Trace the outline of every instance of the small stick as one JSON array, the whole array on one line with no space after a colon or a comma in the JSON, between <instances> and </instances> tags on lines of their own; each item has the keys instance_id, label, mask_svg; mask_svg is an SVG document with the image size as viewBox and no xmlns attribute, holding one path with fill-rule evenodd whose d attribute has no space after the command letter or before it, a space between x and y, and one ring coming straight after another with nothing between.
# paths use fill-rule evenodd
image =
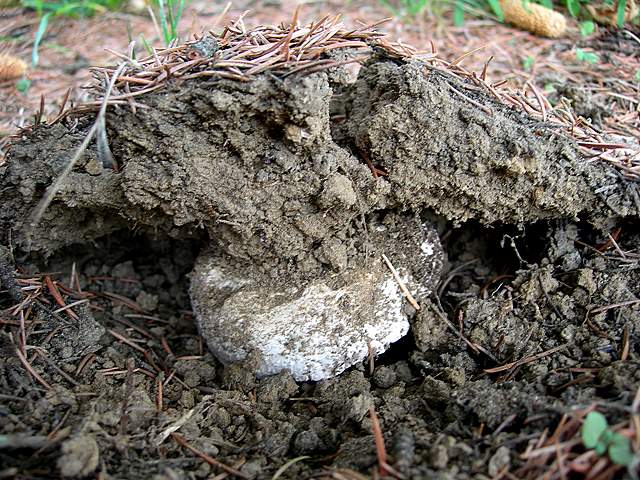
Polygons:
<instances>
[{"instance_id":1,"label":"small stick","mask_svg":"<svg viewBox=\"0 0 640 480\"><path fill-rule=\"evenodd\" d=\"M75 379L65 372L59 367L42 351L38 350L37 352L39 356L55 370L64 378L70 383L75 386L79 386L81 384L75 380Z\"/></svg>"},{"instance_id":2,"label":"small stick","mask_svg":"<svg viewBox=\"0 0 640 480\"><path fill-rule=\"evenodd\" d=\"M628 301L622 302L605 306L594 309L589 311L588 313L590 314L594 314L601 313L608 310L615 308L628 306L633 305L640 303L640 300L630 300Z\"/></svg>"},{"instance_id":3,"label":"small stick","mask_svg":"<svg viewBox=\"0 0 640 480\"><path fill-rule=\"evenodd\" d=\"M97 358L95 354L93 353L89 353L81 360L77 367L75 372L75 376L79 376L85 368Z\"/></svg>"},{"instance_id":4,"label":"small stick","mask_svg":"<svg viewBox=\"0 0 640 480\"><path fill-rule=\"evenodd\" d=\"M45 95L41 94L40 101L40 107L36 117L35 125L40 125L41 122L44 114L45 102L44 96Z\"/></svg>"},{"instance_id":5,"label":"small stick","mask_svg":"<svg viewBox=\"0 0 640 480\"><path fill-rule=\"evenodd\" d=\"M163 408L163 386L164 372L160 372L156 379L156 407L158 412L162 412Z\"/></svg>"},{"instance_id":6,"label":"small stick","mask_svg":"<svg viewBox=\"0 0 640 480\"><path fill-rule=\"evenodd\" d=\"M182 436L174 432L170 435L178 444L192 452L203 460L210 465L220 468L231 474L235 475L241 478L249 480L250 477L240 471L217 460L203 452L190 445Z\"/></svg>"},{"instance_id":7,"label":"small stick","mask_svg":"<svg viewBox=\"0 0 640 480\"><path fill-rule=\"evenodd\" d=\"M130 339L120 334L113 330L109 329L108 328L108 332L119 340L131 347L139 351L144 354L145 353L145 349L136 344Z\"/></svg>"},{"instance_id":8,"label":"small stick","mask_svg":"<svg viewBox=\"0 0 640 480\"><path fill-rule=\"evenodd\" d=\"M488 107L472 99L458 90L453 87L454 86L449 85L450 90L474 105L479 108L486 113L486 114L491 115L493 114L492 110Z\"/></svg>"},{"instance_id":9,"label":"small stick","mask_svg":"<svg viewBox=\"0 0 640 480\"><path fill-rule=\"evenodd\" d=\"M510 370L515 367L527 364L549 355L557 352L563 349L568 345L564 344L559 346L537 354L527 357L517 361L508 363L504 365L497 367L483 370L487 373L495 373L507 370Z\"/></svg>"},{"instance_id":10,"label":"small stick","mask_svg":"<svg viewBox=\"0 0 640 480\"><path fill-rule=\"evenodd\" d=\"M373 375L375 368L375 351L373 347L370 339L368 339L367 342L368 354L369 374Z\"/></svg>"},{"instance_id":11,"label":"small stick","mask_svg":"<svg viewBox=\"0 0 640 480\"><path fill-rule=\"evenodd\" d=\"M625 361L627 360L629 355L630 349L630 341L629 328L627 324L623 329L622 350L620 356L620 360Z\"/></svg>"},{"instance_id":12,"label":"small stick","mask_svg":"<svg viewBox=\"0 0 640 480\"><path fill-rule=\"evenodd\" d=\"M419 311L421 308L404 283L400 277L398 272L384 253L382 257L388 267L392 273L401 290L409 302L415 310Z\"/></svg>"},{"instance_id":13,"label":"small stick","mask_svg":"<svg viewBox=\"0 0 640 480\"><path fill-rule=\"evenodd\" d=\"M431 306L432 311L445 323L452 332L462 340L476 353L481 352L491 359L497 363L498 361L494 355L489 351L485 348L480 345L473 343L460 332L446 316L443 312L441 306L439 310L436 306L429 302ZM438 301L439 304L439 298Z\"/></svg>"},{"instance_id":14,"label":"small stick","mask_svg":"<svg viewBox=\"0 0 640 480\"><path fill-rule=\"evenodd\" d=\"M212 27L214 28L218 26L223 20L232 5L232 1L229 1L226 5L222 11L216 18L213 23Z\"/></svg>"},{"instance_id":15,"label":"small stick","mask_svg":"<svg viewBox=\"0 0 640 480\"><path fill-rule=\"evenodd\" d=\"M19 315L20 320L19 339L19 348L23 355L26 353L26 330L24 310L20 310Z\"/></svg>"},{"instance_id":16,"label":"small stick","mask_svg":"<svg viewBox=\"0 0 640 480\"><path fill-rule=\"evenodd\" d=\"M18 358L26 369L33 377L36 380L47 389L51 389L51 386L35 371L26 358L22 353L18 347L15 351Z\"/></svg>"},{"instance_id":17,"label":"small stick","mask_svg":"<svg viewBox=\"0 0 640 480\"><path fill-rule=\"evenodd\" d=\"M486 78L489 64L492 60L494 58L493 55L489 57L489 58L484 64L480 77L480 78L484 83L486 80Z\"/></svg>"},{"instance_id":18,"label":"small stick","mask_svg":"<svg viewBox=\"0 0 640 480\"><path fill-rule=\"evenodd\" d=\"M380 474L383 476L387 474L385 466L387 462L387 458L383 435L382 432L378 417L373 406L369 407L369 412L376 449L377 456L379 467Z\"/></svg>"},{"instance_id":19,"label":"small stick","mask_svg":"<svg viewBox=\"0 0 640 480\"><path fill-rule=\"evenodd\" d=\"M64 305L66 306L57 309L52 312L54 313L59 313L81 304L83 304L89 302L89 299L82 299L77 301L70 304Z\"/></svg>"},{"instance_id":20,"label":"small stick","mask_svg":"<svg viewBox=\"0 0 640 480\"><path fill-rule=\"evenodd\" d=\"M128 425L129 419L129 415L127 411L129 403L130 398L133 391L134 384L133 383L133 375L134 371L135 361L133 357L129 357L127 360L127 374L125 382L125 394L122 403L121 408L120 425L120 432L123 436L126 433Z\"/></svg>"},{"instance_id":21,"label":"small stick","mask_svg":"<svg viewBox=\"0 0 640 480\"><path fill-rule=\"evenodd\" d=\"M458 65L462 60L471 55L489 46L489 44L485 44L472 50L465 53L453 60L451 63L452 66Z\"/></svg>"}]
</instances>

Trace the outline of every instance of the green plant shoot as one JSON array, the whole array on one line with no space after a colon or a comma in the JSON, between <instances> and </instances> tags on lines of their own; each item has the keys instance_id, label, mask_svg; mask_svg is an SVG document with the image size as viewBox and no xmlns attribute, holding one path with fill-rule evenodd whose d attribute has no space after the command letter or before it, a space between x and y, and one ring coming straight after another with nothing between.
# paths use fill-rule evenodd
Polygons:
<instances>
[{"instance_id":1,"label":"green plant shoot","mask_svg":"<svg viewBox=\"0 0 640 480\"><path fill-rule=\"evenodd\" d=\"M631 448L630 440L626 437L610 429L607 420L601 413L593 411L586 416L581 431L582 442L586 448L595 450L598 455L603 455L607 452L611 461L615 464L623 466L629 466L634 460L634 455Z\"/></svg>"},{"instance_id":2,"label":"green plant shoot","mask_svg":"<svg viewBox=\"0 0 640 480\"><path fill-rule=\"evenodd\" d=\"M31 85L31 80L30 80L26 78L19 79L16 83L15 87L18 92L25 93L28 91Z\"/></svg>"},{"instance_id":3,"label":"green plant shoot","mask_svg":"<svg viewBox=\"0 0 640 480\"><path fill-rule=\"evenodd\" d=\"M595 29L595 25L593 21L585 21L580 23L580 30L581 36L586 37L594 33Z\"/></svg>"},{"instance_id":4,"label":"green plant shoot","mask_svg":"<svg viewBox=\"0 0 640 480\"><path fill-rule=\"evenodd\" d=\"M528 56L522 60L523 69L528 72L529 71L530 71L533 66L535 62L535 58L531 55Z\"/></svg>"},{"instance_id":5,"label":"green plant shoot","mask_svg":"<svg viewBox=\"0 0 640 480\"><path fill-rule=\"evenodd\" d=\"M576 49L576 59L582 62L588 63L589 64L593 64L598 63L599 59L599 58L596 54L592 52L588 52L581 49Z\"/></svg>"}]
</instances>

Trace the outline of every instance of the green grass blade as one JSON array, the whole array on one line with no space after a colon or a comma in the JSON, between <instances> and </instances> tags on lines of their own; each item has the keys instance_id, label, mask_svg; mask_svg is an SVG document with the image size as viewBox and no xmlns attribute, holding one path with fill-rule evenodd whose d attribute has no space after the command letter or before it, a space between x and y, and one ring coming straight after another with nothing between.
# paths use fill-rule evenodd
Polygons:
<instances>
[{"instance_id":1,"label":"green grass blade","mask_svg":"<svg viewBox=\"0 0 640 480\"><path fill-rule=\"evenodd\" d=\"M48 25L48 21L51 13L46 13L41 17L36 34L32 51L32 62L33 66L37 65L39 61L38 49L43 38Z\"/></svg>"},{"instance_id":2,"label":"green grass blade","mask_svg":"<svg viewBox=\"0 0 640 480\"><path fill-rule=\"evenodd\" d=\"M624 20L626 4L626 0L618 0L617 11L617 24L619 28L622 28L624 24Z\"/></svg>"},{"instance_id":3,"label":"green grass blade","mask_svg":"<svg viewBox=\"0 0 640 480\"><path fill-rule=\"evenodd\" d=\"M149 55L153 55L153 51L152 49L146 40L146 39L143 34L140 34L141 39L144 46Z\"/></svg>"},{"instance_id":4,"label":"green grass blade","mask_svg":"<svg viewBox=\"0 0 640 480\"><path fill-rule=\"evenodd\" d=\"M25 8L31 8L35 10L39 17L41 17L43 13L44 6L44 2L41 0L21 0L20 5Z\"/></svg>"},{"instance_id":5,"label":"green grass blade","mask_svg":"<svg viewBox=\"0 0 640 480\"><path fill-rule=\"evenodd\" d=\"M459 27L464 24L464 5L462 0L455 0L454 6L453 17L453 21L455 26Z\"/></svg>"},{"instance_id":6,"label":"green grass blade","mask_svg":"<svg viewBox=\"0 0 640 480\"><path fill-rule=\"evenodd\" d=\"M173 17L171 25L172 33L172 40L178 38L178 25L182 16L185 5L185 0L179 0L178 7L177 11Z\"/></svg>"},{"instance_id":7,"label":"green grass blade","mask_svg":"<svg viewBox=\"0 0 640 480\"><path fill-rule=\"evenodd\" d=\"M83 2L82 4L83 10L87 10L91 13L89 14L99 13L103 13L107 12L108 8L105 4L104 6L101 2Z\"/></svg>"},{"instance_id":8,"label":"green grass blade","mask_svg":"<svg viewBox=\"0 0 640 480\"><path fill-rule=\"evenodd\" d=\"M55 16L67 16L71 17L78 16L90 16L98 12L105 12L106 8L98 3L92 2L84 2L81 4L76 4L72 3L65 5L54 12Z\"/></svg>"},{"instance_id":9,"label":"green grass blade","mask_svg":"<svg viewBox=\"0 0 640 480\"><path fill-rule=\"evenodd\" d=\"M497 17L500 22L504 22L504 15L502 9L500 5L499 0L487 0L491 9L493 12Z\"/></svg>"},{"instance_id":10,"label":"green grass blade","mask_svg":"<svg viewBox=\"0 0 640 480\"><path fill-rule=\"evenodd\" d=\"M410 2L409 15L413 17L420 15L423 11L427 5L427 0L415 0Z\"/></svg>"},{"instance_id":11,"label":"green grass blade","mask_svg":"<svg viewBox=\"0 0 640 480\"><path fill-rule=\"evenodd\" d=\"M165 5L164 0L158 0L159 10L159 14L162 32L164 41L167 46L171 40L170 35L168 28L167 19L165 9Z\"/></svg>"},{"instance_id":12,"label":"green grass blade","mask_svg":"<svg viewBox=\"0 0 640 480\"><path fill-rule=\"evenodd\" d=\"M173 40L173 34L174 18L173 13L175 2L175 0L166 0L166 8L167 22L169 30L171 34L171 40Z\"/></svg>"}]
</instances>

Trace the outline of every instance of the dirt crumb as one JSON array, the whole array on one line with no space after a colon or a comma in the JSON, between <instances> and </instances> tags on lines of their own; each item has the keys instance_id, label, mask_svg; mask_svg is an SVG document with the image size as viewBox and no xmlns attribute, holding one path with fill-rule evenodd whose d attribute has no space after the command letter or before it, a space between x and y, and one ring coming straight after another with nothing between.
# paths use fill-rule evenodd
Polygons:
<instances>
[{"instance_id":1,"label":"dirt crumb","mask_svg":"<svg viewBox=\"0 0 640 480\"><path fill-rule=\"evenodd\" d=\"M93 436L86 434L77 436L65 441L62 445L62 455L57 462L62 477L77 478L85 477L94 472L98 466L100 455L99 447Z\"/></svg>"}]
</instances>

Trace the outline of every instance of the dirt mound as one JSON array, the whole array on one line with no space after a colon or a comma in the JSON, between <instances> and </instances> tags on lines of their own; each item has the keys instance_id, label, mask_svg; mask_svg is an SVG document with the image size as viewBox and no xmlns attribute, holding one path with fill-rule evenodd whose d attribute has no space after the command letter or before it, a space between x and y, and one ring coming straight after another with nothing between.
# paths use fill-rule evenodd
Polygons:
<instances>
[{"instance_id":1,"label":"dirt mound","mask_svg":"<svg viewBox=\"0 0 640 480\"><path fill-rule=\"evenodd\" d=\"M264 75L247 84L225 80L196 81L167 87L166 91L148 94L143 116L120 107L107 116L110 147L122 168L121 173L103 169L96 149L91 150L70 176L32 236L31 249L51 252L62 246L91 240L124 227L182 237L204 231L231 256L254 259L277 276L294 260L300 270L317 271L320 263L330 264L322 250L340 238L356 219L379 209L420 210L428 208L458 223L474 218L485 223L519 223L551 218L587 218L597 224L638 213L625 181L608 165L584 161L575 144L545 124L537 123L478 93L476 88L421 63L378 60L364 66L354 86L332 85L326 73L281 81ZM51 183L88 127L86 118L78 124L43 126L12 147L11 158L1 175L6 200L2 220L5 229L13 228L21 245L24 220L40 197L42 187ZM331 124L330 108L336 92L346 115L339 124ZM365 164L365 160L388 173L377 181Z\"/></svg>"}]
</instances>

